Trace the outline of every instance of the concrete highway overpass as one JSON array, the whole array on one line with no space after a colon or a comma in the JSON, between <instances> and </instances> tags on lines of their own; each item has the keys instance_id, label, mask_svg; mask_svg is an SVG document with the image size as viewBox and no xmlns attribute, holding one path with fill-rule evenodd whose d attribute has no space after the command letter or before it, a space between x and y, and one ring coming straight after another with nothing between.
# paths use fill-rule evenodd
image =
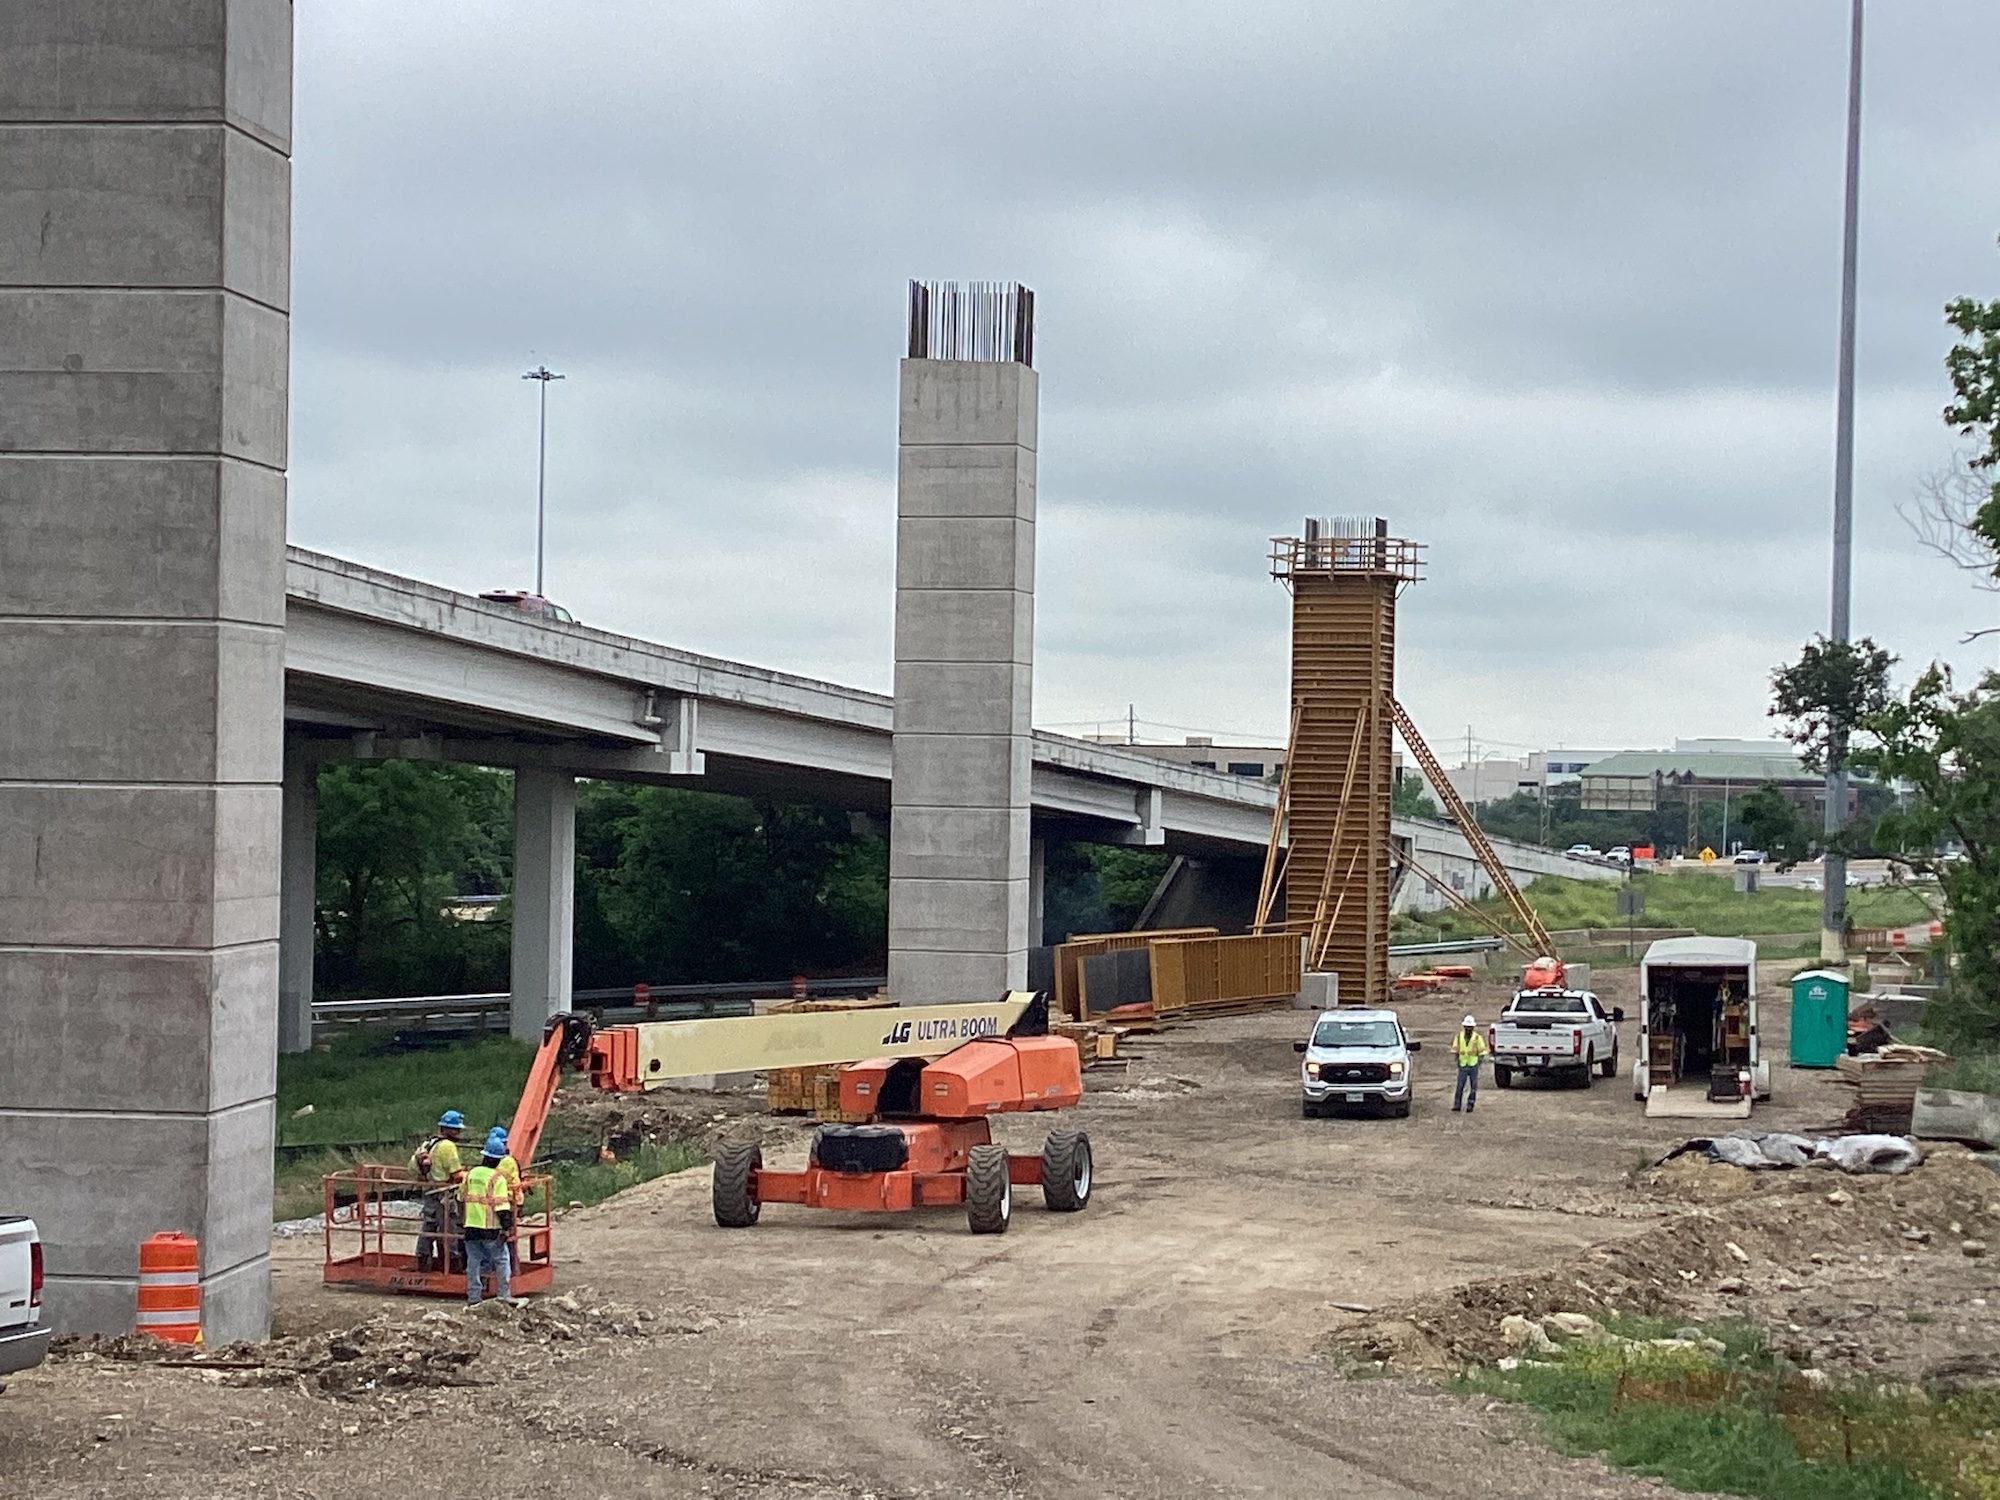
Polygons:
<instances>
[{"instance_id":1,"label":"concrete highway overpass","mask_svg":"<svg viewBox=\"0 0 2000 1500\"><path fill-rule=\"evenodd\" d=\"M889 812L894 701L886 695L693 653L576 623L561 622L295 546L287 551L285 635L286 806L283 1045L299 1048L310 1038L312 895L312 777L326 759L402 757L462 761L517 771L515 1003L517 1029L528 1035L568 1000L570 827L574 779L590 777L829 804L878 818ZM1259 780L1172 765L1118 748L1040 732L1033 735L1032 812L1036 850L1049 838L1149 846L1203 861L1237 865L1263 857L1276 793ZM1449 824L1397 818L1393 832L1404 852L1468 898L1490 887L1465 839ZM1517 884L1546 873L1616 878L1540 848L1494 840ZM1404 881L1398 909L1431 909L1442 900L1422 882Z\"/></svg>"}]
</instances>

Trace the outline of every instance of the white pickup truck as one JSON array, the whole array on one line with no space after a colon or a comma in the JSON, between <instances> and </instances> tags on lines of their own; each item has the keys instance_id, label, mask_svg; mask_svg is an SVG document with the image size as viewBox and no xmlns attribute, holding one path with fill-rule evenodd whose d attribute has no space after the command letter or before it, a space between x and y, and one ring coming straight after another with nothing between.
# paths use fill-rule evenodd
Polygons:
<instances>
[{"instance_id":1,"label":"white pickup truck","mask_svg":"<svg viewBox=\"0 0 2000 1500\"><path fill-rule=\"evenodd\" d=\"M40 1325L43 1278L43 1251L35 1221L21 1216L0 1216L0 1375L11 1374L40 1364L49 1346L53 1330Z\"/></svg>"},{"instance_id":2,"label":"white pickup truck","mask_svg":"<svg viewBox=\"0 0 2000 1500\"><path fill-rule=\"evenodd\" d=\"M1592 992L1553 987L1518 991L1487 1034L1496 1087L1510 1088L1515 1073L1560 1074L1588 1088L1594 1071L1604 1077L1615 1077L1619 1069L1618 1024L1624 1020L1622 1009L1607 1009Z\"/></svg>"}]
</instances>

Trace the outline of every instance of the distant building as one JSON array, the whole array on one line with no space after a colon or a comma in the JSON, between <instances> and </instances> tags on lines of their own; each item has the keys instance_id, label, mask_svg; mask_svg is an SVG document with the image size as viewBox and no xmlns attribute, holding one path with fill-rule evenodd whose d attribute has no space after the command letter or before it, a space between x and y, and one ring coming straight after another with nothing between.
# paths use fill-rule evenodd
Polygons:
<instances>
[{"instance_id":1,"label":"distant building","mask_svg":"<svg viewBox=\"0 0 2000 1500\"><path fill-rule=\"evenodd\" d=\"M1210 736L1189 736L1183 744L1128 743L1118 736L1097 735L1086 738L1168 763L1260 779L1275 777L1282 768L1286 752L1283 746L1219 744Z\"/></svg>"},{"instance_id":2,"label":"distant building","mask_svg":"<svg viewBox=\"0 0 2000 1500\"><path fill-rule=\"evenodd\" d=\"M1815 817L1824 816L1824 776L1808 770L1792 747L1781 742L1695 739L1677 741L1674 751L1625 751L1591 764L1581 775L1583 809L1635 812L1737 798L1771 782L1805 813ZM1854 812L1858 794L1850 787L1847 812Z\"/></svg>"},{"instance_id":3,"label":"distant building","mask_svg":"<svg viewBox=\"0 0 2000 1500\"><path fill-rule=\"evenodd\" d=\"M1520 758L1485 757L1444 771L1446 777L1461 800L1470 805L1483 805L1525 792L1538 797L1548 788L1576 784L1586 768L1615 752L1596 750L1557 749L1531 752ZM1426 786L1433 799L1443 803L1435 788Z\"/></svg>"}]
</instances>

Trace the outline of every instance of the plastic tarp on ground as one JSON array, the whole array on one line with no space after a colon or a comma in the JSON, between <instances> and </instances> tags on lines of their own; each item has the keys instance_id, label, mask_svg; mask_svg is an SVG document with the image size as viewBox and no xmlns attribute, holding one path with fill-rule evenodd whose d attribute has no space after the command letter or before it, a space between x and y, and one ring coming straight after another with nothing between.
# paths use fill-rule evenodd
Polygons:
<instances>
[{"instance_id":1,"label":"plastic tarp on ground","mask_svg":"<svg viewBox=\"0 0 2000 1500\"><path fill-rule=\"evenodd\" d=\"M1663 1162L1690 1152L1701 1152L1706 1158L1751 1170L1793 1169L1822 1162L1850 1173L1904 1173L1922 1163L1922 1152L1909 1138L1876 1134L1814 1139L1787 1133L1740 1130L1721 1137L1691 1139L1659 1159Z\"/></svg>"}]
</instances>

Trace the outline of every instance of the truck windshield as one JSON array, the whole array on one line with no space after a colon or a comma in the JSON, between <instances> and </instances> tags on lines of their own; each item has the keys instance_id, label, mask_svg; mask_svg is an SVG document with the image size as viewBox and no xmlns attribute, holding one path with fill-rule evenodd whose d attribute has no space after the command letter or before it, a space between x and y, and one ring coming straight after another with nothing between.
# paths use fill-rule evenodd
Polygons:
<instances>
[{"instance_id":1,"label":"truck windshield","mask_svg":"<svg viewBox=\"0 0 2000 1500\"><path fill-rule=\"evenodd\" d=\"M1580 995L1568 994L1528 994L1518 995L1509 1008L1510 1013L1519 1013L1541 1015L1575 1015L1584 1014L1586 1009L1584 1000Z\"/></svg>"},{"instance_id":2,"label":"truck windshield","mask_svg":"<svg viewBox=\"0 0 2000 1500\"><path fill-rule=\"evenodd\" d=\"M1401 1045L1397 1025L1390 1020L1322 1020L1316 1027L1312 1040L1312 1046L1323 1048L1393 1048Z\"/></svg>"}]
</instances>

